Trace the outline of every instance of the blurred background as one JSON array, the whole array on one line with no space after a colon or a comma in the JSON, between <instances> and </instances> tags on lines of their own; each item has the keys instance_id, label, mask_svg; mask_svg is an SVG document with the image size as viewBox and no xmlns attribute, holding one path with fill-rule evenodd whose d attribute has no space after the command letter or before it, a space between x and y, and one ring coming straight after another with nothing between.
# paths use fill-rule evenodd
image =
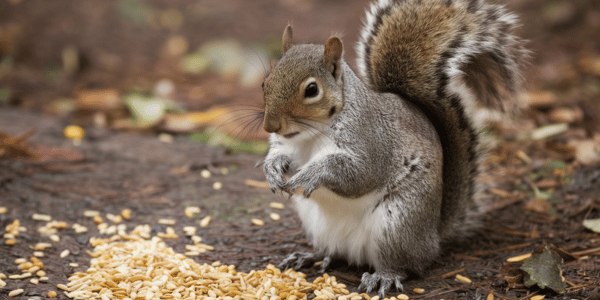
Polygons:
<instances>
[{"instance_id":1,"label":"blurred background","mask_svg":"<svg viewBox=\"0 0 600 300\"><path fill-rule=\"evenodd\" d=\"M206 127L244 140L265 138L258 124L247 124L251 118L248 111L262 103L260 84L273 59L280 55L280 38L282 30L289 20L295 27L295 40L305 42L322 42L332 33L343 33L346 46L346 58L353 64L355 56L354 47L364 10L369 1L315 0L300 1L286 0L269 1L217 0L187 1L94 0L84 1L0 0L0 105L23 107L59 116L72 123L88 126L124 129L140 129L183 134L205 132ZM590 134L598 129L600 86L600 5L598 1L536 0L513 0L504 2L520 16L523 24L520 34L529 40L529 47L533 52L531 64L527 69L527 95L533 110L543 112L531 116L538 123L556 122L579 123ZM210 136L196 133L195 138L206 141Z\"/></svg>"},{"instance_id":2,"label":"blurred background","mask_svg":"<svg viewBox=\"0 0 600 300\"><path fill-rule=\"evenodd\" d=\"M342 33L348 62L354 67L356 41L367 0L201 0L197 1L175 0L0 0L0 229L19 218L30 231L12 247L0 245L0 270L15 271L13 259L31 251L30 246L41 239L36 221L27 216L34 212L51 214L54 219L90 226L90 233L63 232L60 245L74 253L87 249L87 239L98 234L96 223L82 217L82 211L91 209L114 215L129 208L138 224L152 224L153 235L166 229L156 221L160 218L178 219L174 230L200 223L203 242L216 247L198 257L199 261L224 261L246 271L278 262L291 251L311 251L295 213L288 205L288 196L271 194L261 169L253 167L268 149L260 118L254 118L262 105L261 83L273 60L280 56L281 34L288 21L294 25L295 42L323 43L332 33ZM418 297L437 298L441 290L447 298L476 299L481 286L507 299L524 299L537 291L524 286L518 265L505 263L506 258L554 244L569 255L562 272L569 285L567 298L598 299L600 228L587 225L586 221L600 224L600 43L600 0L495 0L506 5L522 19L518 34L526 39L533 55L526 69L526 88L521 95L530 105L521 118L505 122L490 132L500 137L484 166L488 172L481 175L487 201L481 236L452 250L431 271L436 276L407 282L406 288L425 288L429 293ZM72 270L62 259L49 259L50 282L28 287L32 296L65 281ZM332 274L356 288L361 273L338 268ZM477 280L468 287L452 279L457 270ZM203 209L197 219L181 217L187 206ZM71 255L72 261L87 266L87 255ZM186 246L183 239L170 242L182 254ZM49 250L49 257L58 258L59 251ZM10 290L22 283L9 281Z\"/></svg>"}]
</instances>

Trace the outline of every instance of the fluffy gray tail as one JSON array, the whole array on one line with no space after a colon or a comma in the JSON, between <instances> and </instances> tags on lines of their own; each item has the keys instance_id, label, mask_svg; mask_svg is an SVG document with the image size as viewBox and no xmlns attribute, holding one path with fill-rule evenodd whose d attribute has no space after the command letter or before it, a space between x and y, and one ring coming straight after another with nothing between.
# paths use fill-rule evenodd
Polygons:
<instances>
[{"instance_id":1,"label":"fluffy gray tail","mask_svg":"<svg viewBox=\"0 0 600 300\"><path fill-rule=\"evenodd\" d=\"M443 237L451 238L457 235L466 224L468 209L472 204L479 162L478 141L479 124L474 117L482 110L503 112L513 110L519 106L515 96L521 84L520 68L527 53L519 39L512 34L517 24L517 18L502 6L486 4L479 0L380 0L374 2L367 13L365 22L357 49L359 57L358 64L362 77L376 91L394 93L416 104L425 112L437 129L443 146L444 160L442 221L439 229Z\"/></svg>"}]
</instances>

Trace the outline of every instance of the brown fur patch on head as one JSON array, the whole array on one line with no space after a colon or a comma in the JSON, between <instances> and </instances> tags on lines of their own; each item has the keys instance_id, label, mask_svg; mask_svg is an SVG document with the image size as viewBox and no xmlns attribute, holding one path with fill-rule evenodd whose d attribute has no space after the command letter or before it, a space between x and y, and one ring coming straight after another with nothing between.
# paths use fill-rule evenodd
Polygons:
<instances>
[{"instance_id":1,"label":"brown fur patch on head","mask_svg":"<svg viewBox=\"0 0 600 300\"><path fill-rule=\"evenodd\" d=\"M323 121L329 119L331 107L341 108L341 83L336 80L326 64L325 51L324 45L313 45L304 44L291 46L264 81L265 116L265 130L271 132L278 127L282 133L286 131L288 125L296 120L304 120ZM322 95L322 99L313 103L305 103L305 83L310 77L314 78ZM340 49L331 48L331 58L336 58ZM336 63L341 63L341 54Z\"/></svg>"}]
</instances>

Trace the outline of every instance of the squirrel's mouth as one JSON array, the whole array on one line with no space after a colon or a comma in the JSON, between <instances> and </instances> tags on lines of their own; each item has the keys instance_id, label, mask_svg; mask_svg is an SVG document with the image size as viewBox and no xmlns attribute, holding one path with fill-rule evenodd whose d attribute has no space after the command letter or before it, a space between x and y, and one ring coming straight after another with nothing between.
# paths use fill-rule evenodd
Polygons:
<instances>
[{"instance_id":1,"label":"squirrel's mouth","mask_svg":"<svg viewBox=\"0 0 600 300\"><path fill-rule=\"evenodd\" d=\"M294 132L283 135L285 138L289 138L288 139L293 137L299 134L301 132L295 131L297 132Z\"/></svg>"}]
</instances>

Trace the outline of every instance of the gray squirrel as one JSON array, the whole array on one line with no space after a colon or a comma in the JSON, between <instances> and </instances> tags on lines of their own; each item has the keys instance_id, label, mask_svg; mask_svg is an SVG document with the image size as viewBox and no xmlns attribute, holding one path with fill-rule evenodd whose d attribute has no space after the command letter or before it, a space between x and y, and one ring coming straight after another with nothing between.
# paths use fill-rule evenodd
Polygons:
<instances>
[{"instance_id":1,"label":"gray squirrel","mask_svg":"<svg viewBox=\"0 0 600 300\"><path fill-rule=\"evenodd\" d=\"M402 282L410 274L421 274L439 256L443 243L461 238L470 221L480 159L478 134L481 129L474 116L481 110L504 112L517 107L516 95L522 82L520 68L527 53L521 40L512 34L517 24L517 18L503 7L476 0L377 0L368 9L357 50L359 78L343 59L343 45L340 37L332 36L322 45L292 43L292 26L285 27L282 42L284 54L264 80L264 129L270 133L270 148L264 162L264 171L271 190L290 193L307 236L315 247L316 253L293 253L281 263L280 268L303 268L321 260L324 271L333 258L341 258L352 264L370 266L374 272L363 274L359 289L369 292L377 289L381 298L393 288L402 290Z\"/></svg>"}]
</instances>

